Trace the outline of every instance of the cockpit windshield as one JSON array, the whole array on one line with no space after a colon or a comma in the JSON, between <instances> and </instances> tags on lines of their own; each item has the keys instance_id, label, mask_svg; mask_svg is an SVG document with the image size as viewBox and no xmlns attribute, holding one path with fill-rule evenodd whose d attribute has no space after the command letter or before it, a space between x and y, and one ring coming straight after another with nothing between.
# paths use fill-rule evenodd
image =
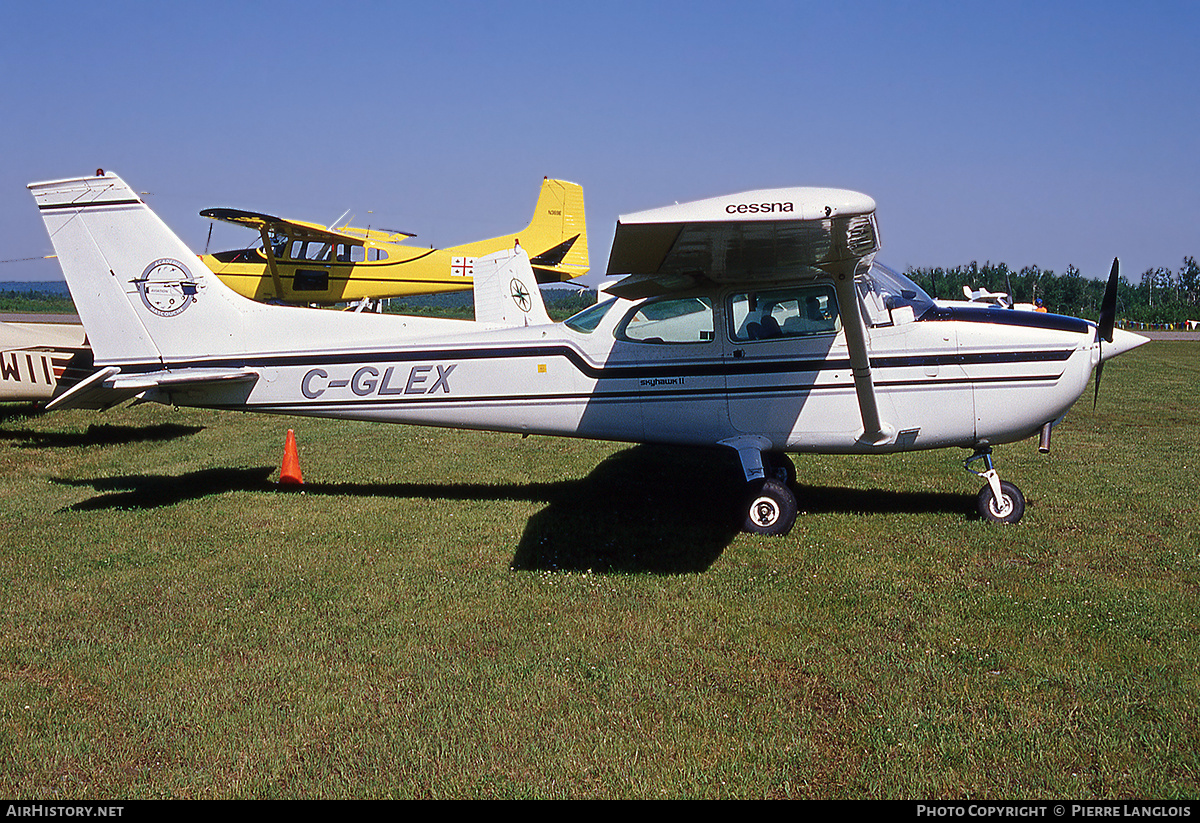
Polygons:
<instances>
[{"instance_id":1,"label":"cockpit windshield","mask_svg":"<svg viewBox=\"0 0 1200 823\"><path fill-rule=\"evenodd\" d=\"M564 321L565 325L578 332L587 333L593 332L616 301L616 298L609 298L578 313Z\"/></svg>"},{"instance_id":2,"label":"cockpit windshield","mask_svg":"<svg viewBox=\"0 0 1200 823\"><path fill-rule=\"evenodd\" d=\"M875 261L866 274L856 278L860 293L870 308L873 304L888 314L897 309L911 307L914 319L920 319L924 313L936 306L935 301L919 286L909 278Z\"/></svg>"}]
</instances>

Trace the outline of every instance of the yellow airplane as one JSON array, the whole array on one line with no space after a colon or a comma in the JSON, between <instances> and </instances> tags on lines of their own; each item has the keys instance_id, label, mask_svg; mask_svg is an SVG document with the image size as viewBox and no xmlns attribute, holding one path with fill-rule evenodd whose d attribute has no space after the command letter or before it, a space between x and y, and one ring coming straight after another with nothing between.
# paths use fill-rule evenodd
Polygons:
<instances>
[{"instance_id":1,"label":"yellow airplane","mask_svg":"<svg viewBox=\"0 0 1200 823\"><path fill-rule=\"evenodd\" d=\"M329 305L472 289L475 259L519 244L529 255L538 283L559 282L585 275L589 267L583 191L577 183L544 178L531 223L521 232L444 249L425 249L403 244L412 234L376 228L332 227L235 209L217 208L201 211L201 216L257 230L261 246L202 255L205 264L236 292L253 300L311 305Z\"/></svg>"}]
</instances>

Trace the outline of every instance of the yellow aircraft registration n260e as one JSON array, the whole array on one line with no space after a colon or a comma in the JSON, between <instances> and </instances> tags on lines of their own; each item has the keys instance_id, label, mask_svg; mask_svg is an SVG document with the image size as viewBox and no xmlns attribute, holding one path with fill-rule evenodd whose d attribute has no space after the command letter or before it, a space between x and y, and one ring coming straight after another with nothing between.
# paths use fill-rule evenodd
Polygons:
<instances>
[{"instance_id":1,"label":"yellow aircraft registration n260e","mask_svg":"<svg viewBox=\"0 0 1200 823\"><path fill-rule=\"evenodd\" d=\"M93 347L97 372L55 399L49 406L102 408L131 397L179 405L638 442L729 447L739 456L746 492L730 506L746 531L785 534L797 518L792 453L876 454L951 447L971 450L965 466L985 480L977 501L983 518L1014 524L1025 511L1024 495L992 465L992 447L1038 435L1048 449L1051 426L1079 399L1094 369L1145 339L1113 328L1118 271L1115 262L1098 323L1062 316L934 301L911 281L873 262L879 246L874 200L856 192L811 188L764 190L682 204L619 217L608 272L622 277L602 288L598 303L560 324L549 321L527 253L518 247L483 256L476 263L474 321L341 312L257 303L232 292L115 174L30 184Z\"/></svg>"}]
</instances>

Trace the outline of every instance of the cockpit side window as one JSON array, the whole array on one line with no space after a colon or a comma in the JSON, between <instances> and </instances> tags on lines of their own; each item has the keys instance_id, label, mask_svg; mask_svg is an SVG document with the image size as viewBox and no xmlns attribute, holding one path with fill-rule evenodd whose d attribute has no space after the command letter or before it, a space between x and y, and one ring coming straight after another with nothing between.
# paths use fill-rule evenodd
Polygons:
<instances>
[{"instance_id":1,"label":"cockpit side window","mask_svg":"<svg viewBox=\"0 0 1200 823\"><path fill-rule=\"evenodd\" d=\"M268 229L268 238L271 248L271 254L276 258L283 256L286 252L289 239L288 235L283 231L276 228Z\"/></svg>"},{"instance_id":2,"label":"cockpit side window","mask_svg":"<svg viewBox=\"0 0 1200 823\"><path fill-rule=\"evenodd\" d=\"M729 299L731 339L736 342L836 334L842 327L833 286L822 284L779 289L736 293Z\"/></svg>"},{"instance_id":3,"label":"cockpit side window","mask_svg":"<svg viewBox=\"0 0 1200 823\"><path fill-rule=\"evenodd\" d=\"M652 300L637 306L622 323L617 336L630 342L671 344L712 342L714 338L714 316L711 301L703 296Z\"/></svg>"}]
</instances>

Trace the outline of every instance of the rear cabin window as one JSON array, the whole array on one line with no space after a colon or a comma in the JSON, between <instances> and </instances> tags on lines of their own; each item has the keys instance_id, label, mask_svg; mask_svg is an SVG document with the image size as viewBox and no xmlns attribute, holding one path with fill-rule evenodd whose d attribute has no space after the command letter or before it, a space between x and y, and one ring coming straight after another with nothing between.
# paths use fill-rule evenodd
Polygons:
<instances>
[{"instance_id":1,"label":"rear cabin window","mask_svg":"<svg viewBox=\"0 0 1200 823\"><path fill-rule=\"evenodd\" d=\"M842 329L834 289L827 284L783 289L735 293L730 299L731 338L737 342L835 334Z\"/></svg>"},{"instance_id":2,"label":"rear cabin window","mask_svg":"<svg viewBox=\"0 0 1200 823\"><path fill-rule=\"evenodd\" d=\"M628 341L644 343L698 343L711 342L714 338L714 317L711 302L706 298L696 297L655 300L645 303L633 310L622 326L618 336Z\"/></svg>"}]
</instances>

